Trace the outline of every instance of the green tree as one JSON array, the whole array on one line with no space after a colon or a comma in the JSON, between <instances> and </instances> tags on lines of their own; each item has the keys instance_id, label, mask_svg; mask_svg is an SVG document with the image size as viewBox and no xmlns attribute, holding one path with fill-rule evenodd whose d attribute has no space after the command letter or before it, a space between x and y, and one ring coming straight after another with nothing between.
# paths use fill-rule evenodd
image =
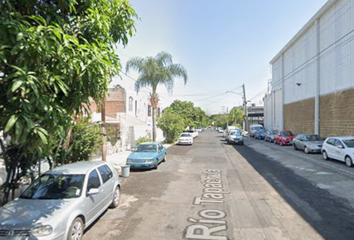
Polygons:
<instances>
[{"instance_id":1,"label":"green tree","mask_svg":"<svg viewBox=\"0 0 354 240\"><path fill-rule=\"evenodd\" d=\"M164 52L160 52L154 57L148 57L144 58L138 57L131 58L126 65L126 72L129 72L130 69L134 69L140 74L135 84L135 89L138 93L141 88L147 87L151 87L152 89L150 100L152 108L152 135L153 141L156 141L156 110L158 103L157 90L157 86L161 84L165 85L169 93L171 93L173 89L174 83L174 77L183 77L185 85L187 81L187 71L182 65L178 64L174 64L172 61L172 56L168 53Z\"/></svg>"},{"instance_id":2,"label":"green tree","mask_svg":"<svg viewBox=\"0 0 354 240\"><path fill-rule=\"evenodd\" d=\"M229 120L231 121L231 125L235 125L237 124L241 126L241 125L244 120L244 115L245 115L243 110L239 109L241 108L233 107L235 108L232 108L229 114Z\"/></svg>"},{"instance_id":3,"label":"green tree","mask_svg":"<svg viewBox=\"0 0 354 240\"><path fill-rule=\"evenodd\" d=\"M180 133L184 131L186 125L185 124L184 119L180 114L174 113L171 111L164 111L164 112L161 117L162 118L159 118L157 126L164 132L166 137L165 141L168 143L172 143L176 141L178 138Z\"/></svg>"},{"instance_id":4,"label":"green tree","mask_svg":"<svg viewBox=\"0 0 354 240\"><path fill-rule=\"evenodd\" d=\"M87 110L90 97L99 103L106 92L111 77L120 71L120 64L119 59L115 52L116 43L128 44L128 39L135 30L135 20L137 16L127 0L109 0L81 1L71 0L63 1L7 0L0 3L0 128L5 138L10 139L10 144L5 144L0 138L0 144L3 149L3 154L7 152L5 147L16 144L23 155L34 154L40 157L49 154L49 137L55 135L61 140L65 138L73 122L73 117ZM9 163L13 161L4 161Z\"/></svg>"},{"instance_id":5,"label":"green tree","mask_svg":"<svg viewBox=\"0 0 354 240\"><path fill-rule=\"evenodd\" d=\"M185 127L188 126L193 126L195 127L202 126L206 127L208 123L208 119L209 119L204 111L199 107L195 107L193 103L189 101L185 101L175 100L170 106L164 110L168 109L168 111L171 111L182 116L186 125Z\"/></svg>"},{"instance_id":6,"label":"green tree","mask_svg":"<svg viewBox=\"0 0 354 240\"><path fill-rule=\"evenodd\" d=\"M201 126L205 127L208 125L209 119L203 110L199 107L195 107L192 102L186 101L175 100L169 107L165 108L161 117L158 121L158 125L164 132L166 136L166 141L170 143L176 141L180 133L184 131L187 126L191 126L196 127Z\"/></svg>"}]
</instances>

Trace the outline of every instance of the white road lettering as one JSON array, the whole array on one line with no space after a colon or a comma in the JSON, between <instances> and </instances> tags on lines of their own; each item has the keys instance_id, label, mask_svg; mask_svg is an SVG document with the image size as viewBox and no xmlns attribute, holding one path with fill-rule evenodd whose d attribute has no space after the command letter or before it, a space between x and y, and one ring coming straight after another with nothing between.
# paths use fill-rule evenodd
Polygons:
<instances>
[{"instance_id":1,"label":"white road lettering","mask_svg":"<svg viewBox=\"0 0 354 240\"><path fill-rule=\"evenodd\" d=\"M198 212L199 216L203 219L197 219L190 217L186 220L193 224L188 226L187 226L184 232L184 239L193 239L216 240L226 240L229 238L220 234L220 232L227 230L227 221L221 219L226 217L226 213L220 210L212 209L205 209ZM202 178L205 182L203 192L200 197L195 197L193 203L194 205L211 204L220 203L224 203L225 194L229 194L231 192L223 190L222 177L221 170L215 169L211 169L204 172Z\"/></svg>"}]
</instances>

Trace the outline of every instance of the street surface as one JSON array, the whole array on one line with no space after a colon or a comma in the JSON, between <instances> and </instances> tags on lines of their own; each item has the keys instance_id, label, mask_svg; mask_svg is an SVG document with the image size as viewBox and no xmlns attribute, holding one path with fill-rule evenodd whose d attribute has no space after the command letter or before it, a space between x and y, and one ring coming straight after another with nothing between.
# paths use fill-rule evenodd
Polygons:
<instances>
[{"instance_id":1,"label":"street surface","mask_svg":"<svg viewBox=\"0 0 354 240\"><path fill-rule=\"evenodd\" d=\"M353 223L354 217L354 196L353 189L354 169L346 167L343 163L322 160L321 155L315 154L307 155L302 152L293 150L291 146L282 147L262 141L247 138L244 146L236 146L227 144L221 134L212 129L199 134L192 146L171 146L168 150L167 161L160 164L158 170L130 172L130 176L122 179L122 197L120 205L117 209L109 209L84 235L84 240L108 239L137 240L147 239L158 240L191 239L224 240L230 239L255 240L261 239L278 240L307 240L328 239L339 240L354 239Z\"/></svg>"}]
</instances>

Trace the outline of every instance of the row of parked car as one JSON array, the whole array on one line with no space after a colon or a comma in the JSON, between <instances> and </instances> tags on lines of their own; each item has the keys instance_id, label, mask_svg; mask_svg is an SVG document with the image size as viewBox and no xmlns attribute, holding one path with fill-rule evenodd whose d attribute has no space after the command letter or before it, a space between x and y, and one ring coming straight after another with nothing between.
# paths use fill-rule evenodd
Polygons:
<instances>
[{"instance_id":1,"label":"row of parked car","mask_svg":"<svg viewBox=\"0 0 354 240\"><path fill-rule=\"evenodd\" d=\"M316 134L299 134L295 135L290 131L286 130L282 131L274 130L264 130L263 128L259 128L253 132L251 136L255 138L283 146L284 145L292 145L295 150L303 150L306 154L311 153L321 153L324 160L332 159L337 160L344 162L348 167L352 167L354 164L354 136L339 136L323 138Z\"/></svg>"},{"instance_id":2,"label":"row of parked car","mask_svg":"<svg viewBox=\"0 0 354 240\"><path fill-rule=\"evenodd\" d=\"M204 131L206 129L200 126L196 128L190 128L188 127L185 131L181 133L177 142L177 144L182 145L191 145L193 144L193 140L199 136L199 133Z\"/></svg>"}]
</instances>

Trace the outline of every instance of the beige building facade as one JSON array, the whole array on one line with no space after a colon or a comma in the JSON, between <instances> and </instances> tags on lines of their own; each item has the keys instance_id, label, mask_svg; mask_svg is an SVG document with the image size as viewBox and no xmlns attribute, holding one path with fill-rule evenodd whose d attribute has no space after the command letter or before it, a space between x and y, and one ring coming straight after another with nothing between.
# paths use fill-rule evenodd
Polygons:
<instances>
[{"instance_id":1,"label":"beige building facade","mask_svg":"<svg viewBox=\"0 0 354 240\"><path fill-rule=\"evenodd\" d=\"M292 130L295 134L304 133L315 133L323 136L354 135L354 107L353 103L354 97L354 0L329 0L271 61L272 69L271 91L264 98L265 105L264 113L265 117L264 122L265 127L282 130Z\"/></svg>"}]
</instances>

